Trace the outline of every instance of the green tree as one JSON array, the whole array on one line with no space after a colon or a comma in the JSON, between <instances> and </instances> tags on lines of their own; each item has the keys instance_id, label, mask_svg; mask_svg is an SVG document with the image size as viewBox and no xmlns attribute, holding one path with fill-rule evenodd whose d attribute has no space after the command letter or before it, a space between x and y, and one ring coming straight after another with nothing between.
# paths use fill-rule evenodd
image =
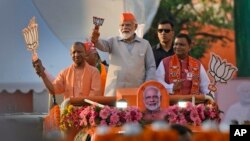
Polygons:
<instances>
[{"instance_id":1,"label":"green tree","mask_svg":"<svg viewBox=\"0 0 250 141\"><path fill-rule=\"evenodd\" d=\"M225 36L217 35L213 32L203 32L202 29L205 25L212 25L219 28L223 28L232 29L233 27L233 23L231 18L233 10L233 5L232 0L199 0L195 3L190 0L161 0L160 6L154 19L151 27L147 33L145 34L144 38L149 40L152 45L158 44L158 40L156 34L157 28L157 24L160 19L168 19L174 22L175 27L175 31L177 35L180 31L186 30L189 34L193 41L194 45L191 51L191 55L198 59L202 57L209 45L210 42L214 42L218 40L227 40L231 41L233 40Z\"/></svg>"},{"instance_id":2,"label":"green tree","mask_svg":"<svg viewBox=\"0 0 250 141\"><path fill-rule=\"evenodd\" d=\"M236 52L237 56L236 60L237 60L238 73L238 77L250 77L250 65L249 67L250 61L250 54L249 56L250 48L250 39L249 41L250 35L250 26L249 28L250 22L249 16L250 8L250 1L248 0L234 0L235 2L235 7L234 11L235 15L234 14L235 19L235 23L236 43Z\"/></svg>"}]
</instances>

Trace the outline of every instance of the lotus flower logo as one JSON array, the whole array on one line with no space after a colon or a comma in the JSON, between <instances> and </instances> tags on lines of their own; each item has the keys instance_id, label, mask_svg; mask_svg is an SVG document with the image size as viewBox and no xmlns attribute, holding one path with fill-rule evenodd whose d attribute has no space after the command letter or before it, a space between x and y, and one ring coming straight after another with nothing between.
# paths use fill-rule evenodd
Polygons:
<instances>
[{"instance_id":1,"label":"lotus flower logo","mask_svg":"<svg viewBox=\"0 0 250 141\"><path fill-rule=\"evenodd\" d=\"M209 72L214 79L216 84L217 82L224 83L225 83L232 78L233 73L238 70L236 67L229 63L228 64L226 60L222 60L219 56L212 53L211 55L210 64Z\"/></svg>"}]
</instances>

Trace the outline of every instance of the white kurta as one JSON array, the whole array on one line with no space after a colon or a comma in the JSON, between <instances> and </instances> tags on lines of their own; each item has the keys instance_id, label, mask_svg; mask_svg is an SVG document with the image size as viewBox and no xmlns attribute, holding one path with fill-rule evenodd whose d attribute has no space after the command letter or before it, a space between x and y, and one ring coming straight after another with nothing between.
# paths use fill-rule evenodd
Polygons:
<instances>
[{"instance_id":1,"label":"white kurta","mask_svg":"<svg viewBox=\"0 0 250 141\"><path fill-rule=\"evenodd\" d=\"M106 83L105 90L105 96L114 96L117 88L133 88L138 87L144 82L148 80L153 80L155 77L155 72L156 68L155 61L151 46L147 40L140 38L137 35L132 42L128 43L124 42L120 37L113 37L107 40L99 40L97 44L95 44L96 48L109 53L110 64L109 66Z\"/></svg>"}]
</instances>

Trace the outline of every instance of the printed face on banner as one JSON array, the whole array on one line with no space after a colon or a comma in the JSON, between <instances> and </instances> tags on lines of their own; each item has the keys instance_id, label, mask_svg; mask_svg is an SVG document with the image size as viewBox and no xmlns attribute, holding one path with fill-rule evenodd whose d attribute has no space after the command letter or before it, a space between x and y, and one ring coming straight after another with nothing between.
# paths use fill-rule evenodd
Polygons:
<instances>
[{"instance_id":1,"label":"printed face on banner","mask_svg":"<svg viewBox=\"0 0 250 141\"><path fill-rule=\"evenodd\" d=\"M161 100L161 94L158 88L157 88L153 86L149 86L145 88L143 95L143 101L147 110L152 111L156 111L160 110Z\"/></svg>"}]
</instances>

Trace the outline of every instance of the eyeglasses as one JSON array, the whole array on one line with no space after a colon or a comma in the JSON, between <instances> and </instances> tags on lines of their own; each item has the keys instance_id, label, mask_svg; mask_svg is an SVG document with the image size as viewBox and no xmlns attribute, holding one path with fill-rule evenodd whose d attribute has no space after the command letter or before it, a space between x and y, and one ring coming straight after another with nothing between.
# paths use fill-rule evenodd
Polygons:
<instances>
[{"instance_id":1,"label":"eyeglasses","mask_svg":"<svg viewBox=\"0 0 250 141\"><path fill-rule=\"evenodd\" d=\"M161 33L164 31L166 33L168 33L173 30L169 29L158 29L158 32Z\"/></svg>"}]
</instances>

